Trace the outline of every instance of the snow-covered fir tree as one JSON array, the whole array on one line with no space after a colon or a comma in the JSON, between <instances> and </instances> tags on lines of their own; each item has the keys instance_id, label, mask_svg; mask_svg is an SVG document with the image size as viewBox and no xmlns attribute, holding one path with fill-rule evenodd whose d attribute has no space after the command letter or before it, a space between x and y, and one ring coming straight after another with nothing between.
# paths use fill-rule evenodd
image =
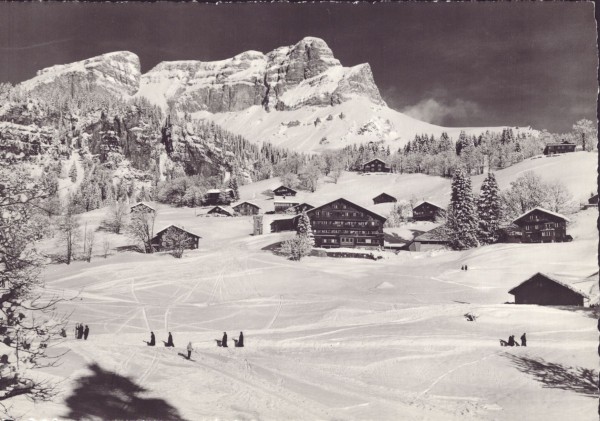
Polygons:
<instances>
[{"instance_id":1,"label":"snow-covered fir tree","mask_svg":"<svg viewBox=\"0 0 600 421\"><path fill-rule=\"evenodd\" d=\"M297 235L306 237L311 247L313 247L315 243L314 242L314 237L311 226L310 219L305 211L301 213L298 221L297 230Z\"/></svg>"},{"instance_id":2,"label":"snow-covered fir tree","mask_svg":"<svg viewBox=\"0 0 600 421\"><path fill-rule=\"evenodd\" d=\"M491 244L497 241L499 224L501 219L501 206L499 190L494 174L490 172L484 180L481 187L481 191L477 202L478 226L478 238L481 244Z\"/></svg>"},{"instance_id":3,"label":"snow-covered fir tree","mask_svg":"<svg viewBox=\"0 0 600 421\"><path fill-rule=\"evenodd\" d=\"M450 240L450 244L452 248L460 250L478 246L477 233L477 216L476 209L472 192L470 177L465 174L464 170L458 167L455 171L452 182L451 199L447 219L447 226L449 230Z\"/></svg>"},{"instance_id":4,"label":"snow-covered fir tree","mask_svg":"<svg viewBox=\"0 0 600 421\"><path fill-rule=\"evenodd\" d=\"M232 176L229 182L228 186L233 192L233 197L234 201L236 201L240 199L239 190L237 179L235 175L232 175Z\"/></svg>"}]
</instances>

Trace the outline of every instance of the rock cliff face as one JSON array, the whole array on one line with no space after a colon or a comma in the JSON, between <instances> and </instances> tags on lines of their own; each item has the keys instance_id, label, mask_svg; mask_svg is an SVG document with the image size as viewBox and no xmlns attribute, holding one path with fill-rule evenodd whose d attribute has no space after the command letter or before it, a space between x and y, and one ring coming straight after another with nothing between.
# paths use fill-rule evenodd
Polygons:
<instances>
[{"instance_id":1,"label":"rock cliff face","mask_svg":"<svg viewBox=\"0 0 600 421\"><path fill-rule=\"evenodd\" d=\"M35 77L19 85L26 91L36 94L43 95L49 91L61 90L65 92L80 93L99 91L119 96L132 95L138 91L140 80L140 64L138 56L130 52L124 51L109 53L74 63L53 66L39 71Z\"/></svg>"},{"instance_id":2,"label":"rock cliff face","mask_svg":"<svg viewBox=\"0 0 600 421\"><path fill-rule=\"evenodd\" d=\"M226 60L211 62L189 61L163 62L141 77L140 88L137 95L147 97L150 101L165 107L172 104L180 110L188 112L205 111L215 113L240 111L255 105L262 105L268 110L281 110L296 109L305 105L326 106L342 102L356 95L367 97L376 104L384 104L374 81L368 64L348 68L342 67L325 42L317 38L309 37L292 46L278 48L266 54L254 51L249 51Z\"/></svg>"}]
</instances>

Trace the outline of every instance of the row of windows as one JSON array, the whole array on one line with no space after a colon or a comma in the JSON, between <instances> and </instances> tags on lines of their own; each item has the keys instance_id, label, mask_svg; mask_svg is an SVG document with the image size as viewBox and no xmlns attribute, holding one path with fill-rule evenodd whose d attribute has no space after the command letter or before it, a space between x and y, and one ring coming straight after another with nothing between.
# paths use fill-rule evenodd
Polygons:
<instances>
[{"instance_id":1,"label":"row of windows","mask_svg":"<svg viewBox=\"0 0 600 421\"><path fill-rule=\"evenodd\" d=\"M316 234L339 234L360 235L373 235L374 233L373 231L363 230L346 230L326 229L315 229L314 232Z\"/></svg>"},{"instance_id":2,"label":"row of windows","mask_svg":"<svg viewBox=\"0 0 600 421\"><path fill-rule=\"evenodd\" d=\"M543 231L542 233L542 237L549 237L554 236L554 231Z\"/></svg>"},{"instance_id":3,"label":"row of windows","mask_svg":"<svg viewBox=\"0 0 600 421\"><path fill-rule=\"evenodd\" d=\"M377 221L346 221L324 220L313 221L314 226L324 226L328 225L337 226L347 226L351 227L358 226L377 226Z\"/></svg>"},{"instance_id":4,"label":"row of windows","mask_svg":"<svg viewBox=\"0 0 600 421\"><path fill-rule=\"evenodd\" d=\"M331 216L360 217L364 217L364 214L361 212L341 211L343 212L317 211L315 213L316 216Z\"/></svg>"},{"instance_id":5,"label":"row of windows","mask_svg":"<svg viewBox=\"0 0 600 421\"><path fill-rule=\"evenodd\" d=\"M553 229L557 227L559 225L555 223L543 223L545 224L525 225L525 230L532 230L549 229Z\"/></svg>"},{"instance_id":6,"label":"row of windows","mask_svg":"<svg viewBox=\"0 0 600 421\"><path fill-rule=\"evenodd\" d=\"M369 238L357 238L355 243L369 244L373 244L373 240ZM339 239L335 238L326 238L322 240L323 245L324 244L337 244ZM344 244L353 244L355 239L351 238L343 237L341 239L341 243Z\"/></svg>"}]
</instances>

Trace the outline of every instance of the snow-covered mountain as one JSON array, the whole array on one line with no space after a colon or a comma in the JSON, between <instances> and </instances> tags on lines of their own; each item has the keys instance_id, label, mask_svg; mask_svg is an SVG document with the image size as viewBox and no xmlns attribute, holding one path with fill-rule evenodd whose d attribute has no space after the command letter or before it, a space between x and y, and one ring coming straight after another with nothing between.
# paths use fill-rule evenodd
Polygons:
<instances>
[{"instance_id":1,"label":"snow-covered mountain","mask_svg":"<svg viewBox=\"0 0 600 421\"><path fill-rule=\"evenodd\" d=\"M131 52L115 52L71 64L55 66L40 71L36 77L21 84L24 89L33 92L42 92L50 86L56 84L65 89L101 90L126 97L143 97L165 109L171 108L194 117L214 121L231 131L257 143L265 141L297 151L315 151L342 147L350 144L383 141L396 148L402 146L416 134L424 133L438 135L445 131L455 140L462 129L469 134L478 134L485 130L500 131L505 127L447 128L423 122L389 108L382 98L373 78L370 66L366 63L351 67L343 67L323 40L307 36L295 45L280 47L268 53L249 51L221 61L206 62L193 60L162 62L146 73L140 74L139 58ZM532 131L529 127L515 131Z\"/></svg>"}]
</instances>

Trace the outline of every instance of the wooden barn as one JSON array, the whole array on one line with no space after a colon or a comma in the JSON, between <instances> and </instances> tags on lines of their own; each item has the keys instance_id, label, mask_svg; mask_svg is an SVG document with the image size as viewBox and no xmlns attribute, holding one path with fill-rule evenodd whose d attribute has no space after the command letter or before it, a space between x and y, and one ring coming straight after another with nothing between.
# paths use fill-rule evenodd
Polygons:
<instances>
[{"instance_id":1,"label":"wooden barn","mask_svg":"<svg viewBox=\"0 0 600 421\"><path fill-rule=\"evenodd\" d=\"M302 203L297 205L292 208L295 213L297 214L301 214L302 212L306 212L314 208L315 207L307 203Z\"/></svg>"},{"instance_id":2,"label":"wooden barn","mask_svg":"<svg viewBox=\"0 0 600 421\"><path fill-rule=\"evenodd\" d=\"M408 247L409 250L418 252L434 250L445 249L449 248L450 239L447 230L445 226L441 226L415 237Z\"/></svg>"},{"instance_id":3,"label":"wooden barn","mask_svg":"<svg viewBox=\"0 0 600 421\"><path fill-rule=\"evenodd\" d=\"M231 207L218 205L210 209L206 214L206 215L215 216L222 217L220 216L226 217L230 217L234 216L234 211Z\"/></svg>"},{"instance_id":4,"label":"wooden barn","mask_svg":"<svg viewBox=\"0 0 600 421\"><path fill-rule=\"evenodd\" d=\"M550 306L555 305L584 306L584 299L589 298L586 294L570 285L555 278L539 272L534 275L510 290L509 293L515 296L515 304L527 304L546 305Z\"/></svg>"},{"instance_id":5,"label":"wooden barn","mask_svg":"<svg viewBox=\"0 0 600 421\"><path fill-rule=\"evenodd\" d=\"M384 237L383 228L386 218L378 214L344 199L340 198L324 205L311 209L307 213L311 222L316 247L330 248L347 247L378 248L384 246Z\"/></svg>"},{"instance_id":6,"label":"wooden barn","mask_svg":"<svg viewBox=\"0 0 600 421\"><path fill-rule=\"evenodd\" d=\"M285 200L276 200L273 202L274 206L274 212L277 213L284 213L289 209L299 205L299 202L295 201Z\"/></svg>"},{"instance_id":7,"label":"wooden barn","mask_svg":"<svg viewBox=\"0 0 600 421\"><path fill-rule=\"evenodd\" d=\"M297 191L293 189L282 185L273 190L274 195L277 196L282 197L284 198L289 196L292 197L296 196L297 192Z\"/></svg>"},{"instance_id":8,"label":"wooden barn","mask_svg":"<svg viewBox=\"0 0 600 421\"><path fill-rule=\"evenodd\" d=\"M386 193L382 193L377 196L373 198L373 200L374 204L387 203L392 203L397 202L396 198Z\"/></svg>"},{"instance_id":9,"label":"wooden barn","mask_svg":"<svg viewBox=\"0 0 600 421\"><path fill-rule=\"evenodd\" d=\"M270 225L271 231L272 233L276 232L289 231L296 231L297 223L299 219L299 215L287 218L273 220Z\"/></svg>"},{"instance_id":10,"label":"wooden barn","mask_svg":"<svg viewBox=\"0 0 600 421\"><path fill-rule=\"evenodd\" d=\"M245 201L233 206L233 209L237 214L247 216L254 215L258 215L260 212L260 207L257 205L253 203L248 201Z\"/></svg>"},{"instance_id":11,"label":"wooden barn","mask_svg":"<svg viewBox=\"0 0 600 421\"><path fill-rule=\"evenodd\" d=\"M390 168L388 167L386 162L378 158L375 158L363 164L362 168L363 172L379 172L388 173L390 172Z\"/></svg>"},{"instance_id":12,"label":"wooden barn","mask_svg":"<svg viewBox=\"0 0 600 421\"><path fill-rule=\"evenodd\" d=\"M149 205L143 202L140 202L130 207L130 212L133 213L156 213L155 209Z\"/></svg>"},{"instance_id":13,"label":"wooden barn","mask_svg":"<svg viewBox=\"0 0 600 421\"><path fill-rule=\"evenodd\" d=\"M209 206L220 205L228 205L232 202L234 197L234 193L232 189L227 188L223 190L217 189L212 189L208 190L204 196L204 204Z\"/></svg>"},{"instance_id":14,"label":"wooden barn","mask_svg":"<svg viewBox=\"0 0 600 421\"><path fill-rule=\"evenodd\" d=\"M576 144L567 142L568 141L564 141L560 143L548 143L545 147L543 152L545 156L546 155L560 154L565 153L574 152L576 148Z\"/></svg>"},{"instance_id":15,"label":"wooden barn","mask_svg":"<svg viewBox=\"0 0 600 421\"><path fill-rule=\"evenodd\" d=\"M175 230L180 233L182 233L189 239L188 246L185 248L192 249L196 249L198 248L200 236L185 229L181 227L174 225L169 225L169 226L161 230L153 237L151 241L151 245L154 251L171 250L171 245L165 235L170 228Z\"/></svg>"},{"instance_id":16,"label":"wooden barn","mask_svg":"<svg viewBox=\"0 0 600 421\"><path fill-rule=\"evenodd\" d=\"M445 216L446 210L440 206L434 203L427 201L423 201L415 206L413 209L413 220L418 221L434 221L438 218L441 218Z\"/></svg>"},{"instance_id":17,"label":"wooden barn","mask_svg":"<svg viewBox=\"0 0 600 421\"><path fill-rule=\"evenodd\" d=\"M549 211L540 207L536 207L520 216L513 221L513 224L519 227L522 232L521 242L526 243L537 243L560 242L571 241L572 237L566 233L566 226L569 219L562 215L554 212Z\"/></svg>"}]
</instances>

